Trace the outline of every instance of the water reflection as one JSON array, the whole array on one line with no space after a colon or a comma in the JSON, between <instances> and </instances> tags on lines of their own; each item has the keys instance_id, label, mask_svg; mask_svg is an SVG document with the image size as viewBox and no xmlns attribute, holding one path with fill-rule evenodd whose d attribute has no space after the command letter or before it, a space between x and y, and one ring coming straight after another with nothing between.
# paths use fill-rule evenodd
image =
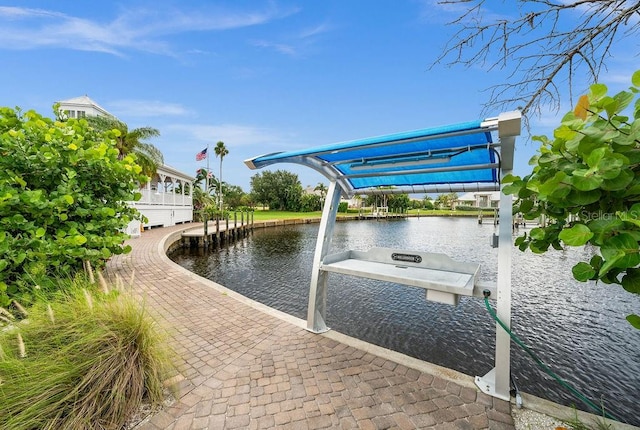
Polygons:
<instances>
[{"instance_id":1,"label":"water reflection","mask_svg":"<svg viewBox=\"0 0 640 430\"><path fill-rule=\"evenodd\" d=\"M606 408L627 422L639 425L636 396L640 389L640 361L636 360L640 342L640 331L633 329L624 318L640 309L640 297L629 294L617 286L575 282L569 270L576 262L589 259L594 250L572 249L540 255L521 252L513 248L513 294L512 325L516 333L557 373L597 403L602 399ZM462 297L457 307L425 301L425 290L331 273L329 280L327 324L333 329L357 338L471 375L483 375L493 367L495 326L480 299ZM253 299L306 320L309 284L318 223L257 230L249 237L210 254L189 250L179 250L170 257L186 268ZM489 247L489 238L495 232L492 225L478 225L474 219L446 218L423 218L382 222L358 221L336 224L331 252L351 249L366 250L374 246L445 253L457 260L481 263L481 280L496 281L497 250ZM555 402L586 408L549 377L542 373L525 353L512 344L512 371L520 389Z\"/></svg>"}]
</instances>

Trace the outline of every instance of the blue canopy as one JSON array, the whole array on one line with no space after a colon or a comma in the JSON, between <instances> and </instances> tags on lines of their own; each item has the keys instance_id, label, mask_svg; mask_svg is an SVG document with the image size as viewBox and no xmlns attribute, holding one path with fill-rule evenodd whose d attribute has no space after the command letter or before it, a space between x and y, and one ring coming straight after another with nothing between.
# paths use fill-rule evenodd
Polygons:
<instances>
[{"instance_id":1,"label":"blue canopy","mask_svg":"<svg viewBox=\"0 0 640 430\"><path fill-rule=\"evenodd\" d=\"M308 149L268 154L245 160L245 164L253 170L277 163L295 163L311 167L331 180L336 181L347 195L360 194L493 190L499 189L499 169L502 162L512 163L514 137L520 133L520 112L510 112L495 118L411 131L326 145ZM505 150L499 151L506 137L511 147L505 152L509 160L504 160ZM493 137L497 130L499 139Z\"/></svg>"}]
</instances>

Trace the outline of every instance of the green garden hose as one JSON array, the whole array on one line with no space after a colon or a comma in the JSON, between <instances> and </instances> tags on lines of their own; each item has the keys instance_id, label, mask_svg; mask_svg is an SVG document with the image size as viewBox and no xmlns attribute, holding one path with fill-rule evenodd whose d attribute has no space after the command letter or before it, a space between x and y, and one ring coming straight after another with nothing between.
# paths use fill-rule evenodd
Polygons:
<instances>
[{"instance_id":1,"label":"green garden hose","mask_svg":"<svg viewBox=\"0 0 640 430\"><path fill-rule=\"evenodd\" d=\"M484 296L485 305L488 311L496 322L506 331L516 344L518 344L536 363L542 370L554 379L578 398L599 414L604 414L604 417L614 420L619 421L619 420L599 407L585 396L567 383L552 371L546 364L541 361L539 357L516 336L498 317L495 311L491 307L489 301L490 292L485 289Z\"/></svg>"}]
</instances>

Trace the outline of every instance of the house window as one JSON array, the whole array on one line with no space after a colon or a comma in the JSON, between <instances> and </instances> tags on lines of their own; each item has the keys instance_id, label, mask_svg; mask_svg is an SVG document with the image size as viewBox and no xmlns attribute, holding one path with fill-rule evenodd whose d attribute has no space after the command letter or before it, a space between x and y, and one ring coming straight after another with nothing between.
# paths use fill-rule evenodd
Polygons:
<instances>
[{"instance_id":1,"label":"house window","mask_svg":"<svg viewBox=\"0 0 640 430\"><path fill-rule=\"evenodd\" d=\"M86 116L86 112L84 111L79 111L81 110L77 111L77 118L85 118Z\"/></svg>"},{"instance_id":2,"label":"house window","mask_svg":"<svg viewBox=\"0 0 640 430\"><path fill-rule=\"evenodd\" d=\"M65 110L65 114L67 115L67 118L75 118L75 111L73 110Z\"/></svg>"}]
</instances>

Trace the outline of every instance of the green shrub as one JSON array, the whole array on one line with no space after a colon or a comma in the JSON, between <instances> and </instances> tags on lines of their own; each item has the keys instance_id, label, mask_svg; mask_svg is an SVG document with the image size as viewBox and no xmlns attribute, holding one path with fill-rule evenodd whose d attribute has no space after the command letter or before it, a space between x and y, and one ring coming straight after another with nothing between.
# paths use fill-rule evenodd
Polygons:
<instances>
[{"instance_id":1,"label":"green shrub","mask_svg":"<svg viewBox=\"0 0 640 430\"><path fill-rule=\"evenodd\" d=\"M313 194L306 194L306 193L301 196L300 212L309 212L318 211L322 209L323 198L319 195Z\"/></svg>"},{"instance_id":2,"label":"green shrub","mask_svg":"<svg viewBox=\"0 0 640 430\"><path fill-rule=\"evenodd\" d=\"M477 212L481 210L482 209L480 208L467 205L460 205L456 206L455 210L464 211L473 211ZM483 208L482 210L486 211L486 208Z\"/></svg>"},{"instance_id":3,"label":"green shrub","mask_svg":"<svg viewBox=\"0 0 640 430\"><path fill-rule=\"evenodd\" d=\"M130 221L141 216L126 202L140 199L140 194L136 192L136 181L144 182L147 178L141 174L133 156L120 157L115 145L116 131L101 133L93 130L85 120L56 121L42 116L33 111L24 112L0 106L0 306L7 306L11 299L30 293L30 279L62 273L68 275L81 268L83 260L91 261L96 268L112 255L127 252L130 248L123 245L127 235L123 231Z\"/></svg>"},{"instance_id":4,"label":"green shrub","mask_svg":"<svg viewBox=\"0 0 640 430\"><path fill-rule=\"evenodd\" d=\"M164 399L163 382L171 375L172 367L166 341L145 309L132 296L116 292L92 294L85 288L78 288L87 283L76 282L71 286L67 285L59 290L73 290L71 294L59 294L59 298L49 304L40 302L29 310L28 323L18 323L14 329L0 332L0 428L7 429L119 429L140 407L143 400L153 405L159 405ZM23 350L18 344L18 335L25 341Z\"/></svg>"}]
</instances>

